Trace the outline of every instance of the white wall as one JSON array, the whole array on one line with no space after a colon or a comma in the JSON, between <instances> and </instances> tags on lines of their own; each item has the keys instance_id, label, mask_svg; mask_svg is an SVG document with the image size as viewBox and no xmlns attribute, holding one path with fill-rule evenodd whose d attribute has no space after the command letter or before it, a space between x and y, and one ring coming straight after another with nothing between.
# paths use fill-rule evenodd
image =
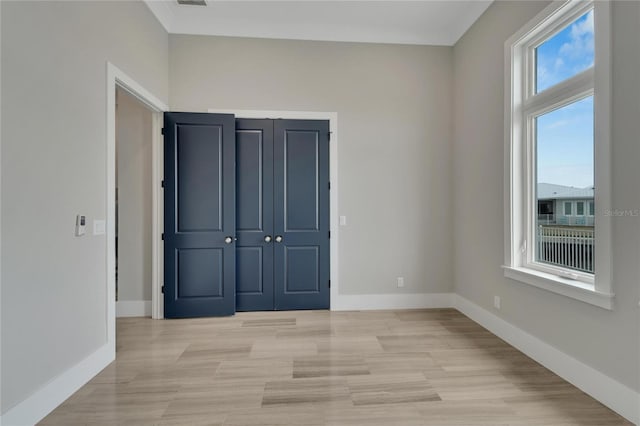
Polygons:
<instances>
[{"instance_id":1,"label":"white wall","mask_svg":"<svg viewBox=\"0 0 640 426\"><path fill-rule=\"evenodd\" d=\"M514 325L633 389L638 390L640 317L638 308L640 272L640 217L613 218L613 284L616 295L615 310L609 311L504 278L501 268L503 261L503 203L504 41L548 4L544 2L494 2L454 47L454 86L453 191L454 279L456 293L489 310ZM613 168L613 209L640 209L640 170L637 166L640 155L640 50L637 43L640 38L640 2L616 2L613 6ZM493 307L493 295L502 296L502 310L496 311Z\"/></svg>"},{"instance_id":2,"label":"white wall","mask_svg":"<svg viewBox=\"0 0 640 426\"><path fill-rule=\"evenodd\" d=\"M152 112L140 102L123 90L117 89L116 128L117 185L118 193L118 301L151 301L152 246L151 241L152 217L151 173L152 147Z\"/></svg>"},{"instance_id":3,"label":"white wall","mask_svg":"<svg viewBox=\"0 0 640 426\"><path fill-rule=\"evenodd\" d=\"M273 110L329 111L338 112L339 215L347 215L348 225L340 229L340 293L351 294L418 293L447 293L451 291L450 149L451 121L452 48L436 47L255 39L170 35L170 100L172 109L180 111L205 111L210 108ZM396 285L397 276L404 276L406 287L399 289Z\"/></svg>"},{"instance_id":4,"label":"white wall","mask_svg":"<svg viewBox=\"0 0 640 426\"><path fill-rule=\"evenodd\" d=\"M106 217L106 61L112 62L161 99L167 100L168 35L142 2L21 2L2 1L2 123L2 272L2 307L1 328L2 350L2 414L103 346L106 341L106 237L91 235L92 219ZM90 232L82 238L73 237L76 213L87 214Z\"/></svg>"}]
</instances>

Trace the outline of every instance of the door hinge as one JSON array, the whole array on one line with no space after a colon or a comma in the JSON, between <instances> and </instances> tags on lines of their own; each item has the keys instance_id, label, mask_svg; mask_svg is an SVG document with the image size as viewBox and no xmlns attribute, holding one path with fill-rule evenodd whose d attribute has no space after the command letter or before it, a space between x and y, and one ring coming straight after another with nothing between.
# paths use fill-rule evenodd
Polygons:
<instances>
[{"instance_id":1,"label":"door hinge","mask_svg":"<svg viewBox=\"0 0 640 426\"><path fill-rule=\"evenodd\" d=\"M329 191L331 188L331 184L332 183L328 182L328 187Z\"/></svg>"},{"instance_id":2,"label":"door hinge","mask_svg":"<svg viewBox=\"0 0 640 426\"><path fill-rule=\"evenodd\" d=\"M161 182L161 187L164 188L165 186L165 182L163 179Z\"/></svg>"},{"instance_id":3,"label":"door hinge","mask_svg":"<svg viewBox=\"0 0 640 426\"><path fill-rule=\"evenodd\" d=\"M165 130L164 126L161 130L161 134L164 135L165 135Z\"/></svg>"},{"instance_id":4,"label":"door hinge","mask_svg":"<svg viewBox=\"0 0 640 426\"><path fill-rule=\"evenodd\" d=\"M165 237L163 232L161 235L161 238L164 242Z\"/></svg>"},{"instance_id":5,"label":"door hinge","mask_svg":"<svg viewBox=\"0 0 640 426\"><path fill-rule=\"evenodd\" d=\"M331 280L328 280L328 288L331 288Z\"/></svg>"},{"instance_id":6,"label":"door hinge","mask_svg":"<svg viewBox=\"0 0 640 426\"><path fill-rule=\"evenodd\" d=\"M164 284L161 288L161 293L164 294L165 292L165 288Z\"/></svg>"},{"instance_id":7,"label":"door hinge","mask_svg":"<svg viewBox=\"0 0 640 426\"><path fill-rule=\"evenodd\" d=\"M328 231L328 237L330 240L331 236L331 231Z\"/></svg>"}]
</instances>

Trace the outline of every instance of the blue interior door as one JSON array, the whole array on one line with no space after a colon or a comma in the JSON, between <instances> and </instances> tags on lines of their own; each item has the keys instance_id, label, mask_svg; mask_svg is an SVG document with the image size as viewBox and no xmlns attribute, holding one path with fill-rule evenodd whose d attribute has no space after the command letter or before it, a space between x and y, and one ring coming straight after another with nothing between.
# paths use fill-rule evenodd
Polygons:
<instances>
[{"instance_id":1,"label":"blue interior door","mask_svg":"<svg viewBox=\"0 0 640 426\"><path fill-rule=\"evenodd\" d=\"M235 282L236 268L235 235L236 222L235 207L235 118L232 114L164 113L165 154L164 269L164 311L167 318L233 315L235 311Z\"/></svg>"},{"instance_id":2,"label":"blue interior door","mask_svg":"<svg viewBox=\"0 0 640 426\"><path fill-rule=\"evenodd\" d=\"M273 219L273 120L236 119L236 186L237 190L236 211L237 242L236 255L237 262L236 291L236 310L241 311L274 310Z\"/></svg>"},{"instance_id":3,"label":"blue interior door","mask_svg":"<svg viewBox=\"0 0 640 426\"><path fill-rule=\"evenodd\" d=\"M274 120L274 241L275 310L304 309L329 309L329 125L328 121L304 120Z\"/></svg>"}]
</instances>

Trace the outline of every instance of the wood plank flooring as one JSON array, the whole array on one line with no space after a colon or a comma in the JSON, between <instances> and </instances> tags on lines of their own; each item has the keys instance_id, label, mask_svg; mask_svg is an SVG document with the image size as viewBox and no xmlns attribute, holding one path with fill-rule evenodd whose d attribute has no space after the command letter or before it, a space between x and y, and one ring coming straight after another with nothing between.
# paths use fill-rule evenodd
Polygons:
<instances>
[{"instance_id":1,"label":"wood plank flooring","mask_svg":"<svg viewBox=\"0 0 640 426\"><path fill-rule=\"evenodd\" d=\"M287 425L554 425L631 425L618 415L513 348L456 310L427 310L346 312L312 311L240 313L233 317L160 321L141 318L119 319L117 323L117 359L97 376L42 421L42 425Z\"/></svg>"}]
</instances>

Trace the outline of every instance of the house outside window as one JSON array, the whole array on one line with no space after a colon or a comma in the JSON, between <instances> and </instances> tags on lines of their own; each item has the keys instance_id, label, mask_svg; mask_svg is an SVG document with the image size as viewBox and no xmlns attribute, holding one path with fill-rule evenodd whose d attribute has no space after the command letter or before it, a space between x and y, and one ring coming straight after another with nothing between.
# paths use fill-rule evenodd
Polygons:
<instances>
[{"instance_id":1,"label":"house outside window","mask_svg":"<svg viewBox=\"0 0 640 426\"><path fill-rule=\"evenodd\" d=\"M610 56L610 7L609 2L568 1L563 3L554 2L506 42L505 48L508 80L505 103L505 148L508 152L505 170L507 207L505 229L508 236L505 240L505 276L606 308L611 308L610 220L604 215L596 217L596 212L610 207ZM589 215L585 214L585 204L589 205Z\"/></svg>"}]
</instances>

